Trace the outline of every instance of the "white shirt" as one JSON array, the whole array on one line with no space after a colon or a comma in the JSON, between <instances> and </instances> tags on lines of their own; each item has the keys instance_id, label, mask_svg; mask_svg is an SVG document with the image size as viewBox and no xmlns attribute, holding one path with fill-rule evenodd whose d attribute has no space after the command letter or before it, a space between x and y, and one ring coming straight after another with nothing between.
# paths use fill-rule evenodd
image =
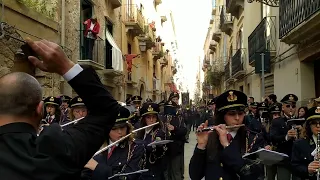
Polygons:
<instances>
[{"instance_id":1,"label":"white shirt","mask_svg":"<svg viewBox=\"0 0 320 180\"><path fill-rule=\"evenodd\" d=\"M70 81L71 80L81 72L83 71L83 69L79 64L75 64L68 72L63 75L63 77L66 81Z\"/></svg>"},{"instance_id":2,"label":"white shirt","mask_svg":"<svg viewBox=\"0 0 320 180\"><path fill-rule=\"evenodd\" d=\"M145 140L146 135L150 133L152 131L153 127L150 127L145 130L144 138Z\"/></svg>"},{"instance_id":3,"label":"white shirt","mask_svg":"<svg viewBox=\"0 0 320 180\"><path fill-rule=\"evenodd\" d=\"M108 151L108 153L110 153L112 149L113 148L109 148ZM109 144L112 144L113 143L109 138ZM119 143L118 143L114 146L118 147Z\"/></svg>"},{"instance_id":4,"label":"white shirt","mask_svg":"<svg viewBox=\"0 0 320 180\"><path fill-rule=\"evenodd\" d=\"M236 136L237 132L238 131L232 131L227 134L231 134L232 138L234 138Z\"/></svg>"},{"instance_id":5,"label":"white shirt","mask_svg":"<svg viewBox=\"0 0 320 180\"><path fill-rule=\"evenodd\" d=\"M92 30L90 31L88 31L87 38L94 39L95 39L93 35L91 31L93 30L93 29L95 25L95 24L91 22L91 24L89 30Z\"/></svg>"}]
</instances>

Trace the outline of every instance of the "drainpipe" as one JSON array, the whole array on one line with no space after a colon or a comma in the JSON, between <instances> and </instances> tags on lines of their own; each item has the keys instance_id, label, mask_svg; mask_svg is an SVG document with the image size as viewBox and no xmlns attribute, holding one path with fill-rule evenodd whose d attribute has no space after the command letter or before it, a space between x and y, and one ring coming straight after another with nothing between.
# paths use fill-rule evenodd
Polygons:
<instances>
[{"instance_id":1,"label":"drainpipe","mask_svg":"<svg viewBox=\"0 0 320 180\"><path fill-rule=\"evenodd\" d=\"M60 43L62 47L65 47L66 46L65 39L66 35L65 20L66 5L66 1L65 0L61 0L61 35L60 39L61 37ZM68 95L72 97L72 90L71 88L66 81L63 81L63 85L64 89L62 93L66 95Z\"/></svg>"}]
</instances>

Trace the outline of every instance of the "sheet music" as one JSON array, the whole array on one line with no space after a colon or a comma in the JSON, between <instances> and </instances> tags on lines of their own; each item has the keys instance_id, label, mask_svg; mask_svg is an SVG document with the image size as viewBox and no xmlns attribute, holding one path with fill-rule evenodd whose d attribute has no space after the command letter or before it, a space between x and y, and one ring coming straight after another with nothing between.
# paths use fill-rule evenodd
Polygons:
<instances>
[{"instance_id":1,"label":"sheet music","mask_svg":"<svg viewBox=\"0 0 320 180\"><path fill-rule=\"evenodd\" d=\"M258 159L263 164L268 165L272 165L277 163L289 157L287 154L281 153L278 152L265 149L260 149L256 151L251 153L248 153L244 155L243 154L243 158L246 158L254 160Z\"/></svg>"},{"instance_id":2,"label":"sheet music","mask_svg":"<svg viewBox=\"0 0 320 180\"><path fill-rule=\"evenodd\" d=\"M127 173L116 174L110 177L107 178L110 179L111 179L115 177L124 176L135 174L142 173L149 171L149 169L144 169L142 170L137 171L133 172Z\"/></svg>"}]
</instances>

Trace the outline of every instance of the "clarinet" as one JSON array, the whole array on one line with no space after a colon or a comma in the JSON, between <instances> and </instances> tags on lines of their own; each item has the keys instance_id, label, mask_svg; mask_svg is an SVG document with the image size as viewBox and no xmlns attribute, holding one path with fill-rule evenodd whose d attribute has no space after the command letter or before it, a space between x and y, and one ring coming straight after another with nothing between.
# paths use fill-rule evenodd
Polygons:
<instances>
[{"instance_id":1,"label":"clarinet","mask_svg":"<svg viewBox=\"0 0 320 180\"><path fill-rule=\"evenodd\" d=\"M317 155L316 153L315 159L318 161L320 161L320 158L318 157L320 154L320 133L318 133L317 136L317 144L316 148L318 149L316 149ZM317 175L317 180L320 180L320 169L317 170L317 174L316 177Z\"/></svg>"}]
</instances>

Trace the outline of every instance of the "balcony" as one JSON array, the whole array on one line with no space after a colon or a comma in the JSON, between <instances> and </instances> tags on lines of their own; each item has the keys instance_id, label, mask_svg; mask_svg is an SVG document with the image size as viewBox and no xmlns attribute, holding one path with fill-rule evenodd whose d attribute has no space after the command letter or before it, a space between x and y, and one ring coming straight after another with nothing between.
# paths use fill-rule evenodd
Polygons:
<instances>
[{"instance_id":1,"label":"balcony","mask_svg":"<svg viewBox=\"0 0 320 180\"><path fill-rule=\"evenodd\" d=\"M162 0L154 0L154 2L155 6L160 5L162 2Z\"/></svg>"},{"instance_id":2,"label":"balcony","mask_svg":"<svg viewBox=\"0 0 320 180\"><path fill-rule=\"evenodd\" d=\"M233 54L232 61L232 73L231 73L233 78L238 79L239 79L243 78L246 74L245 66L246 58L246 49L238 49L234 55Z\"/></svg>"},{"instance_id":3,"label":"balcony","mask_svg":"<svg viewBox=\"0 0 320 180\"><path fill-rule=\"evenodd\" d=\"M159 59L164 56L163 51L163 47L162 42L155 42L154 47L152 47L152 53L155 59Z\"/></svg>"},{"instance_id":4,"label":"balcony","mask_svg":"<svg viewBox=\"0 0 320 180\"><path fill-rule=\"evenodd\" d=\"M213 24L214 20L214 16L215 17L213 14L210 20L210 24Z\"/></svg>"},{"instance_id":5,"label":"balcony","mask_svg":"<svg viewBox=\"0 0 320 180\"><path fill-rule=\"evenodd\" d=\"M150 48L154 47L155 43L155 28L154 30L151 26L151 24L147 24L149 25L145 25L144 32L144 33L139 36L138 37L139 41L142 41L146 43L147 49L152 49Z\"/></svg>"},{"instance_id":6,"label":"balcony","mask_svg":"<svg viewBox=\"0 0 320 180\"><path fill-rule=\"evenodd\" d=\"M238 19L239 15L239 12L240 8L244 8L244 0L226 0L226 12L232 14L230 15L237 17Z\"/></svg>"},{"instance_id":7,"label":"balcony","mask_svg":"<svg viewBox=\"0 0 320 180\"><path fill-rule=\"evenodd\" d=\"M105 69L104 63L105 61L105 40L99 37L94 41L94 44L92 50L90 48L90 42L89 42L84 38L83 33L81 33L80 38L80 58L78 61L78 63L82 66L87 67L91 67L96 70L101 70Z\"/></svg>"},{"instance_id":8,"label":"balcony","mask_svg":"<svg viewBox=\"0 0 320 180\"><path fill-rule=\"evenodd\" d=\"M120 7L121 7L122 3L121 0L110 0L110 2L112 6L113 9Z\"/></svg>"},{"instance_id":9,"label":"balcony","mask_svg":"<svg viewBox=\"0 0 320 180\"><path fill-rule=\"evenodd\" d=\"M211 41L209 46L209 50L210 49L213 51L215 51L217 46L217 42L212 40Z\"/></svg>"},{"instance_id":10,"label":"balcony","mask_svg":"<svg viewBox=\"0 0 320 180\"><path fill-rule=\"evenodd\" d=\"M271 59L276 56L276 44L277 40L276 35L276 17L272 16L270 17L265 17L258 25L250 35L248 38L248 43L249 59L249 63L251 66L255 66L255 61L257 54L259 54L263 52L270 52Z\"/></svg>"},{"instance_id":11,"label":"balcony","mask_svg":"<svg viewBox=\"0 0 320 180\"><path fill-rule=\"evenodd\" d=\"M220 27L221 31L225 33L230 36L232 32L233 26L233 18L231 14L225 13L225 8L223 8L221 9L220 18Z\"/></svg>"},{"instance_id":12,"label":"balcony","mask_svg":"<svg viewBox=\"0 0 320 180\"><path fill-rule=\"evenodd\" d=\"M134 36L139 36L137 35L143 34L145 25L145 21L141 11L138 7L138 5L130 4L128 4L124 6L124 20L123 20L126 27L127 31L131 31Z\"/></svg>"},{"instance_id":13,"label":"balcony","mask_svg":"<svg viewBox=\"0 0 320 180\"><path fill-rule=\"evenodd\" d=\"M307 40L319 35L320 31L319 32L320 26L320 5L319 0L312 0L314 1L306 0L281 0L279 4L279 32L279 36L282 42L289 44L298 44L303 41Z\"/></svg>"}]
</instances>

